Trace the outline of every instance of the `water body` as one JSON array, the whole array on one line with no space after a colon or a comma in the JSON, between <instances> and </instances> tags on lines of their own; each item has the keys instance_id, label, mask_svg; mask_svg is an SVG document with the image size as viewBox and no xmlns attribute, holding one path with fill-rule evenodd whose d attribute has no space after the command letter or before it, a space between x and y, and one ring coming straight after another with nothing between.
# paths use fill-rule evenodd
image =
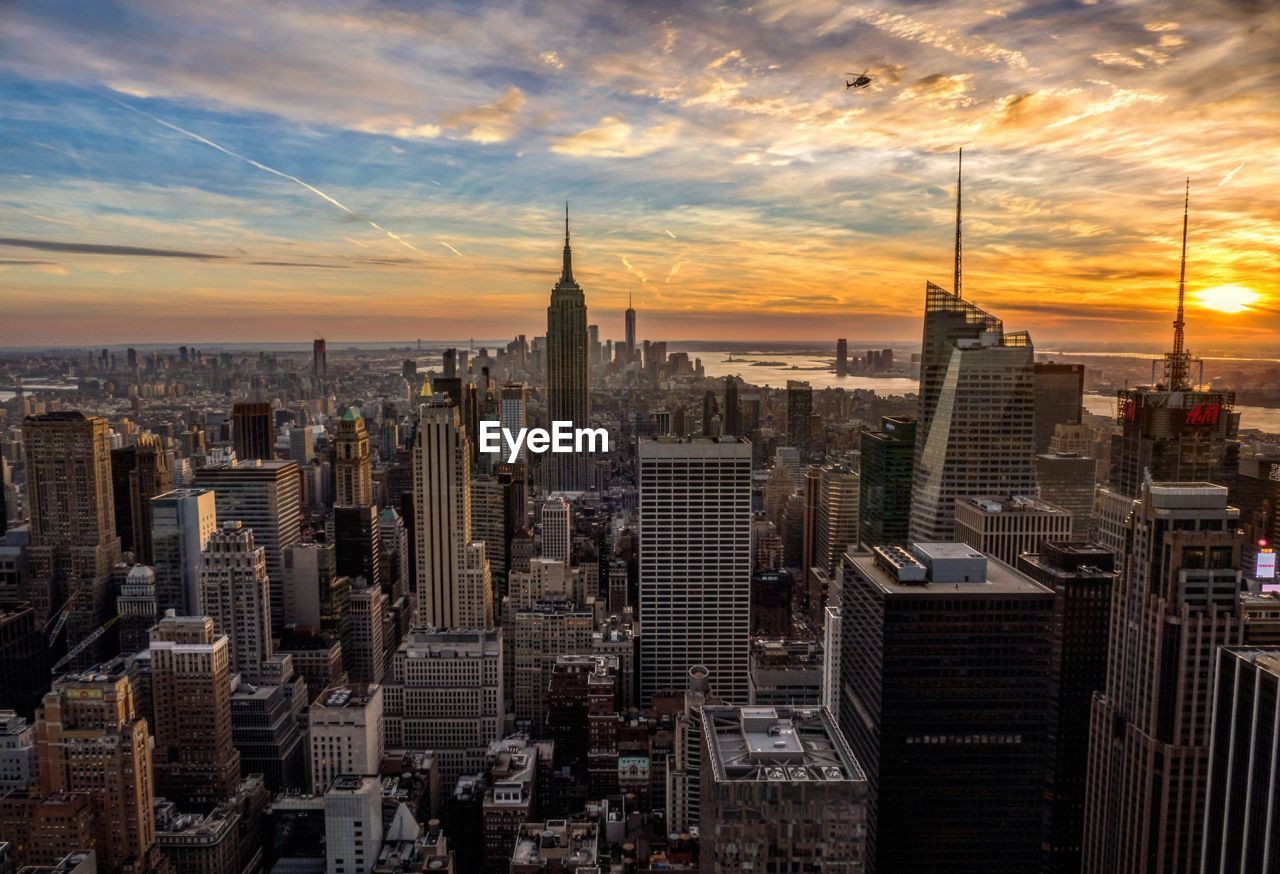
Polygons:
<instances>
[{"instance_id":1,"label":"water body","mask_svg":"<svg viewBox=\"0 0 1280 874\"><path fill-rule=\"evenodd\" d=\"M707 377L716 378L737 375L750 384L784 389L788 380L806 381L815 389L831 388L870 389L884 395L915 394L918 390L918 381L907 377L875 377L860 375L837 376L833 370L833 356L826 357L809 353L775 352L734 352L729 362L730 353L724 350L689 348L688 353L691 359L700 358Z\"/></svg>"}]
</instances>

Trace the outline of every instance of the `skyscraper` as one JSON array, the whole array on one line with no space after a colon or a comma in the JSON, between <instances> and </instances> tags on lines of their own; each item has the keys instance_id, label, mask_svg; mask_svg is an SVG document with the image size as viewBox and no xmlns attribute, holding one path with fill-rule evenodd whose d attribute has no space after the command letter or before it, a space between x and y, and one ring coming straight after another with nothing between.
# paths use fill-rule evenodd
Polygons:
<instances>
[{"instance_id":1,"label":"skyscraper","mask_svg":"<svg viewBox=\"0 0 1280 874\"><path fill-rule=\"evenodd\" d=\"M109 427L106 420L69 410L26 418L23 429L31 527L26 590L38 623L48 623L67 599L67 644L76 645L107 619L110 605L106 588L112 568L120 559L120 543L115 528L111 480ZM96 659L91 647L82 654L85 667Z\"/></svg>"},{"instance_id":2,"label":"skyscraper","mask_svg":"<svg viewBox=\"0 0 1280 874\"><path fill-rule=\"evenodd\" d=\"M968 874L1036 871L1040 863L1046 759L1050 749L1049 718L1053 592L1027 577L961 544L917 543L910 548L874 547L871 553L852 552L844 555L840 634L839 724L871 785L868 873L889 874L942 871Z\"/></svg>"},{"instance_id":3,"label":"skyscraper","mask_svg":"<svg viewBox=\"0 0 1280 874\"><path fill-rule=\"evenodd\" d=\"M1057 424L1076 424L1081 422L1084 379L1084 365L1046 362L1034 364L1035 406L1035 452L1046 453Z\"/></svg>"},{"instance_id":4,"label":"skyscraper","mask_svg":"<svg viewBox=\"0 0 1280 874\"><path fill-rule=\"evenodd\" d=\"M547 309L546 402L548 418L551 422L563 421L572 423L574 427L587 427L590 411L587 335L587 310L583 288L573 279L568 218L568 209L566 204L565 231L562 273L551 294L551 302ZM587 470L582 458L575 453L552 453L543 457L543 482L547 491L577 491L586 489Z\"/></svg>"},{"instance_id":5,"label":"skyscraper","mask_svg":"<svg viewBox=\"0 0 1280 874\"><path fill-rule=\"evenodd\" d=\"M836 355L836 370L837 376L845 376L848 372L848 343L846 338L841 338L837 340Z\"/></svg>"},{"instance_id":6,"label":"skyscraper","mask_svg":"<svg viewBox=\"0 0 1280 874\"><path fill-rule=\"evenodd\" d=\"M913 464L916 436L916 421L903 417L883 417L880 432L862 431L860 443L861 449L859 503L859 541L867 546L884 545L906 546L909 531Z\"/></svg>"},{"instance_id":7,"label":"skyscraper","mask_svg":"<svg viewBox=\"0 0 1280 874\"><path fill-rule=\"evenodd\" d=\"M704 665L712 671L719 694L730 703L748 701L751 552L751 445L746 440L725 438L720 440L664 438L639 442L640 512L639 603L644 632L641 642L641 706L648 706L655 691L683 688L691 666Z\"/></svg>"},{"instance_id":8,"label":"skyscraper","mask_svg":"<svg viewBox=\"0 0 1280 874\"><path fill-rule=\"evenodd\" d=\"M725 378L725 382L722 433L726 436L747 436L743 433L740 403L740 395L738 378L732 375Z\"/></svg>"},{"instance_id":9,"label":"skyscraper","mask_svg":"<svg viewBox=\"0 0 1280 874\"><path fill-rule=\"evenodd\" d=\"M957 498L979 495L1035 494L1034 439L1034 349L1027 333L1005 333L1001 320L929 282L926 292L921 377L910 530L912 541L936 542L954 540L954 505Z\"/></svg>"},{"instance_id":10,"label":"skyscraper","mask_svg":"<svg viewBox=\"0 0 1280 874\"><path fill-rule=\"evenodd\" d=\"M52 690L46 694L36 725L36 754L39 792L46 796L58 793L88 796L98 870L108 874L139 874L168 868L155 843L154 784L150 738L147 722L138 716L133 685L119 660L87 674L70 674L54 680Z\"/></svg>"},{"instance_id":11,"label":"skyscraper","mask_svg":"<svg viewBox=\"0 0 1280 874\"><path fill-rule=\"evenodd\" d=\"M1146 477L1155 482L1185 482L1200 481L1226 484L1235 470L1238 448L1232 444L1239 428L1239 414L1234 411L1234 393L1202 389L1191 382L1192 355L1185 347L1185 324L1184 311L1189 201L1189 184L1184 205L1181 266L1172 350L1164 355L1164 374L1159 384L1120 391L1118 409L1120 432L1112 436L1110 489L1127 498L1136 498Z\"/></svg>"},{"instance_id":12,"label":"skyscraper","mask_svg":"<svg viewBox=\"0 0 1280 874\"><path fill-rule=\"evenodd\" d=\"M116 530L120 537L122 550L133 552L137 562L150 565L153 561L151 533L151 498L171 490L172 480L170 460L159 437L150 433L142 433L134 445L111 451L112 481Z\"/></svg>"},{"instance_id":13,"label":"skyscraper","mask_svg":"<svg viewBox=\"0 0 1280 874\"><path fill-rule=\"evenodd\" d=\"M214 633L214 620L207 616L166 616L150 632L151 672L151 705L154 716L156 779L159 793L183 807L211 807L233 795L240 778L240 755L233 743L231 718L230 645L227 635Z\"/></svg>"},{"instance_id":14,"label":"skyscraper","mask_svg":"<svg viewBox=\"0 0 1280 874\"><path fill-rule=\"evenodd\" d=\"M1280 698L1280 650L1249 647L1223 647L1216 654L1207 797L1203 830L1206 839L1199 870L1205 874L1261 874L1274 870L1278 859L1277 839L1280 834L1280 810L1275 803L1277 755L1280 750L1280 721L1275 704Z\"/></svg>"},{"instance_id":15,"label":"skyscraper","mask_svg":"<svg viewBox=\"0 0 1280 874\"><path fill-rule=\"evenodd\" d=\"M361 506L335 506L333 513L333 540L335 551L337 574L355 579L362 578L370 585L381 585L384 580L378 511L376 506L370 504Z\"/></svg>"},{"instance_id":16,"label":"skyscraper","mask_svg":"<svg viewBox=\"0 0 1280 874\"><path fill-rule=\"evenodd\" d=\"M283 552L301 539L301 513L298 465L292 461L272 461L253 460L245 462L226 462L199 468L196 473L195 486L214 490L216 515L219 522L238 521L252 531L255 545L263 548L270 582L271 614L277 632L283 628L283 591L284 567Z\"/></svg>"},{"instance_id":17,"label":"skyscraper","mask_svg":"<svg viewBox=\"0 0 1280 874\"><path fill-rule=\"evenodd\" d=\"M550 559L562 562L566 565L570 564L572 544L572 507L563 497L553 496L542 504L541 543L541 556L546 559Z\"/></svg>"},{"instance_id":18,"label":"skyscraper","mask_svg":"<svg viewBox=\"0 0 1280 874\"><path fill-rule=\"evenodd\" d=\"M421 619L439 629L490 627L493 620L492 583L484 545L471 540L470 443L460 421L457 407L439 394L422 403L413 451L414 471L414 548L417 554L417 594Z\"/></svg>"},{"instance_id":19,"label":"skyscraper","mask_svg":"<svg viewBox=\"0 0 1280 874\"><path fill-rule=\"evenodd\" d=\"M527 394L525 386L521 383L507 383L502 386L499 399L500 421L501 427L514 435L527 426ZM501 462L506 462L510 457L511 443L504 433L501 440ZM522 442L516 456L516 461L523 463L527 457L527 448Z\"/></svg>"},{"instance_id":20,"label":"skyscraper","mask_svg":"<svg viewBox=\"0 0 1280 874\"><path fill-rule=\"evenodd\" d=\"M237 521L226 521L209 537L202 555L201 574L202 614L213 618L216 633L228 637L230 644L230 669L250 682L260 682L264 676L263 665L272 658L271 610L264 548L255 545L254 533Z\"/></svg>"},{"instance_id":21,"label":"skyscraper","mask_svg":"<svg viewBox=\"0 0 1280 874\"><path fill-rule=\"evenodd\" d=\"M213 490L196 488L170 491L151 499L151 536L156 584L157 607L160 613L173 608L181 616L194 615L200 608L199 572L202 552L208 538L216 528L216 500Z\"/></svg>"},{"instance_id":22,"label":"skyscraper","mask_svg":"<svg viewBox=\"0 0 1280 874\"><path fill-rule=\"evenodd\" d=\"M313 351L312 374L319 380L323 380L327 377L326 343L323 338L318 338L313 341Z\"/></svg>"},{"instance_id":23,"label":"skyscraper","mask_svg":"<svg viewBox=\"0 0 1280 874\"><path fill-rule=\"evenodd\" d=\"M1113 591L1109 664L1105 692L1093 699L1083 852L1085 874L1125 871L1137 874L1193 870L1200 860L1206 794L1213 674L1217 647L1242 644L1243 627L1239 607L1243 534L1238 531L1239 511L1229 506L1226 487L1205 483L1144 484L1137 507L1126 522L1126 570Z\"/></svg>"},{"instance_id":24,"label":"skyscraper","mask_svg":"<svg viewBox=\"0 0 1280 874\"><path fill-rule=\"evenodd\" d=\"M1053 694L1050 703L1054 721L1052 757L1048 771L1046 792L1049 808L1045 874L1080 874L1085 810L1085 781L1088 765L1090 711L1092 696L1105 688L1110 631L1110 609L1112 590L1117 578L1114 554L1095 545L1081 542L1046 542L1037 553L1021 555L1017 569L1055 592L1052 650Z\"/></svg>"},{"instance_id":25,"label":"skyscraper","mask_svg":"<svg viewBox=\"0 0 1280 874\"><path fill-rule=\"evenodd\" d=\"M235 452L238 459L244 461L254 459L269 460L274 458L275 430L272 407L268 402L238 402L233 405L232 416L232 432Z\"/></svg>"},{"instance_id":26,"label":"skyscraper","mask_svg":"<svg viewBox=\"0 0 1280 874\"><path fill-rule=\"evenodd\" d=\"M342 416L334 440L335 506L369 506L374 503L369 444L369 439L364 419L355 407L349 407Z\"/></svg>"},{"instance_id":27,"label":"skyscraper","mask_svg":"<svg viewBox=\"0 0 1280 874\"><path fill-rule=\"evenodd\" d=\"M1033 497L1024 496L968 497L957 500L955 506L955 539L1002 561L1014 567L1023 553L1038 553L1044 541L1069 541L1072 531L1072 516L1063 509Z\"/></svg>"},{"instance_id":28,"label":"skyscraper","mask_svg":"<svg viewBox=\"0 0 1280 874\"><path fill-rule=\"evenodd\" d=\"M802 461L811 461L812 449L812 419L813 407L812 388L808 382L793 380L788 380L786 388L787 406L787 434L788 444L798 450Z\"/></svg>"},{"instance_id":29,"label":"skyscraper","mask_svg":"<svg viewBox=\"0 0 1280 874\"><path fill-rule=\"evenodd\" d=\"M628 365L635 360L637 335L636 328L636 312L631 303L631 296L629 292L628 299L628 306L625 312L624 336L625 362Z\"/></svg>"}]
</instances>

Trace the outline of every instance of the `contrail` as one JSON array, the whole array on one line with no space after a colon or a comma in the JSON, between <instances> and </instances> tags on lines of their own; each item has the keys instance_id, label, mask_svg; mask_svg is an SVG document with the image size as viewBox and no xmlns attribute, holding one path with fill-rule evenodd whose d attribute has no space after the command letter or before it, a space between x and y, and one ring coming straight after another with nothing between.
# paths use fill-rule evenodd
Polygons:
<instances>
[{"instance_id":1,"label":"contrail","mask_svg":"<svg viewBox=\"0 0 1280 874\"><path fill-rule=\"evenodd\" d=\"M647 284L647 278L644 272L632 264L627 255L621 255L621 260L626 269L640 280L642 284Z\"/></svg>"},{"instance_id":2,"label":"contrail","mask_svg":"<svg viewBox=\"0 0 1280 874\"><path fill-rule=\"evenodd\" d=\"M423 255L427 254L398 235L363 217L336 199L314 186L295 176L276 169L233 151L209 139L107 95L108 100L122 107L145 117L167 128L263 171L296 183L327 202L354 217L366 221L371 227L404 246Z\"/></svg>"},{"instance_id":3,"label":"contrail","mask_svg":"<svg viewBox=\"0 0 1280 874\"><path fill-rule=\"evenodd\" d=\"M677 239L677 236L668 229L664 229L667 235L673 239Z\"/></svg>"},{"instance_id":4,"label":"contrail","mask_svg":"<svg viewBox=\"0 0 1280 874\"><path fill-rule=\"evenodd\" d=\"M1235 176L1245 165L1243 162L1228 172L1227 172L1218 184L1218 187L1222 187L1228 185Z\"/></svg>"},{"instance_id":5,"label":"contrail","mask_svg":"<svg viewBox=\"0 0 1280 874\"><path fill-rule=\"evenodd\" d=\"M453 246L447 242L443 240L438 240L443 246L447 248L459 257L463 257L462 253Z\"/></svg>"}]
</instances>

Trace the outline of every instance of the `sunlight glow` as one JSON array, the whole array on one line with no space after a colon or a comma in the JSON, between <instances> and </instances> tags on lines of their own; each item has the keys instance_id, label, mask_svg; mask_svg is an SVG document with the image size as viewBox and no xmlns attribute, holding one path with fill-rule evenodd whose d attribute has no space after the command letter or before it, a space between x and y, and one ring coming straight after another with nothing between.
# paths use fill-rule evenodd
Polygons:
<instances>
[{"instance_id":1,"label":"sunlight glow","mask_svg":"<svg viewBox=\"0 0 1280 874\"><path fill-rule=\"evenodd\" d=\"M1260 299L1260 294L1248 288L1239 285L1229 284L1199 290L1193 294L1202 307L1230 314L1240 313L1248 309Z\"/></svg>"}]
</instances>

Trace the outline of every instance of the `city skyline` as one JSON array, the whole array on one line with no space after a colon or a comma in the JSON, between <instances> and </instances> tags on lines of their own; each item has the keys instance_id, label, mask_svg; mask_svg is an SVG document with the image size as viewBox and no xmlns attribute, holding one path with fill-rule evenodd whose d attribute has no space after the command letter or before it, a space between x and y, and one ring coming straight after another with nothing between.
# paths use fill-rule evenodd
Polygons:
<instances>
[{"instance_id":1,"label":"city skyline","mask_svg":"<svg viewBox=\"0 0 1280 874\"><path fill-rule=\"evenodd\" d=\"M1259 350L1273 335L1280 217L1272 205L1277 172L1253 158L1275 143L1276 64L1267 56L1280 14L1259 4L1226 2L1129 7L1052 3L855 8L776 1L741 9L439 7L415 13L375 3L357 8L275 5L237 11L184 4L124 4L69 17L54 5L13 4L0 13L0 162L8 190L0 202L0 346L301 341L319 334L360 341L536 333L554 271L561 200L573 201L576 273L603 337L621 338L624 311L633 298L647 337L816 340L830 335L912 337L925 280L950 285L955 149L966 148L964 296L1030 330L1038 341L1164 346L1177 288L1181 186L1192 177L1188 280L1190 347ZM842 74L869 68L871 87L846 93ZM473 314L449 305L460 294L485 304Z\"/></svg>"}]
</instances>

